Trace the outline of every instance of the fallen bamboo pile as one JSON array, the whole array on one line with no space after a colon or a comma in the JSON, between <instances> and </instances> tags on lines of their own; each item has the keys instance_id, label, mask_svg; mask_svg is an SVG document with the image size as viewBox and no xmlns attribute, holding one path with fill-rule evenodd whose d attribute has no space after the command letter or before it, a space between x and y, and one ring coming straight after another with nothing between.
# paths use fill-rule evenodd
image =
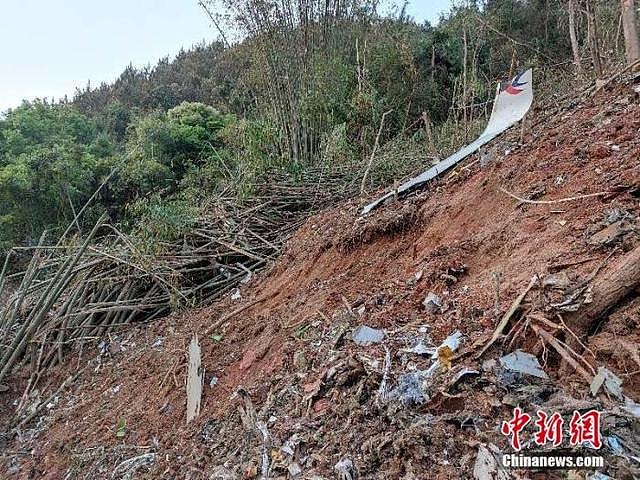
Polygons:
<instances>
[{"instance_id":1,"label":"fallen bamboo pile","mask_svg":"<svg viewBox=\"0 0 640 480\"><path fill-rule=\"evenodd\" d=\"M7 280L20 284L0 309L0 383L19 365L27 366L32 373L27 390L34 387L45 370L62 361L66 349L84 342L95 342L114 328L136 322L149 322L178 308L204 304L224 294L273 260L291 234L307 216L353 191L340 172L333 178L310 174L294 182L286 178L273 178L255 187L249 199L240 201L233 195L212 200L195 227L183 238L173 244L163 245L159 254L142 254L131 238L101 218L88 235L81 239L71 237L61 238L55 246L48 245L44 236L37 246L20 250L30 250L31 260L24 272L6 275L10 254L0 275L0 296Z\"/></svg>"}]
</instances>

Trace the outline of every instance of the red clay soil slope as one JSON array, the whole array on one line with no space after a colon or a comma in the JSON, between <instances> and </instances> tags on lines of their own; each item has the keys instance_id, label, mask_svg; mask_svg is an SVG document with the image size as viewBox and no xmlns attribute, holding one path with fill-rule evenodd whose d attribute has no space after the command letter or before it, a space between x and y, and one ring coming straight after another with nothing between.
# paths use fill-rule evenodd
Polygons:
<instances>
[{"instance_id":1,"label":"red clay soil slope","mask_svg":"<svg viewBox=\"0 0 640 480\"><path fill-rule=\"evenodd\" d=\"M620 439L625 453L614 454L610 442L600 451L608 460L602 471L615 478L634 478L638 419L623 408L640 400L639 301L634 287L587 326L571 323L589 301L590 287L639 246L640 100L636 84L618 84L552 114L537 110L523 130L517 128L492 143L483 166L473 157L414 197L386 205L364 219L357 216L364 199L357 199L310 218L294 236L272 268L241 287L239 296L226 298L209 307L182 313L110 336L108 352L99 355L94 342L86 344L83 351L69 352L67 365L54 371L46 394L79 369L80 375L54 398L42 413L0 437L1 478L86 479L136 478L153 479L320 478L365 479L489 478L478 465L478 451L510 451L509 439L500 433L500 423L510 417L516 404L533 415L538 408L569 414L575 409L595 408L603 412L602 435ZM185 385L187 344L197 334L203 351L204 389L200 415L187 426ZM581 369L590 376L604 366L621 380L626 401L603 389L592 396L588 381L540 333L540 328L572 349ZM497 358L518 349L536 355L549 379L504 374ZM439 349L436 373L426 379L412 373L426 371L435 360L415 345L433 348L458 329L464 336L459 350ZM501 318L535 275L535 284L515 310L498 340L482 353ZM352 331L361 324L384 331L384 339L365 346L352 341ZM2 412L10 418L24 386L19 377L0 398ZM533 472L519 472L522 478L586 478L587 472L576 472L574 477L548 472L536 477ZM437 296L436 304L422 304L429 292Z\"/></svg>"}]
</instances>

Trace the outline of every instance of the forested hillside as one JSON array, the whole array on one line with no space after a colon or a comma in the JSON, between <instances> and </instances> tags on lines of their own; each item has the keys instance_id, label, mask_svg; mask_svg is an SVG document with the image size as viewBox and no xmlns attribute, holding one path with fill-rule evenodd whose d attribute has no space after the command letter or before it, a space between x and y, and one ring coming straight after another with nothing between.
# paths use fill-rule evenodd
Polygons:
<instances>
[{"instance_id":1,"label":"forested hillside","mask_svg":"<svg viewBox=\"0 0 640 480\"><path fill-rule=\"evenodd\" d=\"M112 177L76 223L86 228L104 211L129 232L146 231L145 225L156 225L152 232L173 240L196 219L199 206L215 193L231 188L239 195L251 194L252 184L274 168L295 175L310 167L336 168L354 177L363 174L380 130L378 152L366 188L397 177L442 156L471 136L490 111L494 80L506 78L521 67L535 67L537 78L545 80L546 93L557 93L574 85L578 76L593 77L624 59L623 38L619 26L620 6L612 1L495 0L460 2L437 25L417 24L400 9L381 17L372 1L354 0L347 2L309 2L272 7L254 1L207 4L203 10L224 31L235 31L239 40L229 45L226 35L220 42L196 46L172 59L162 59L152 68L127 67L113 84L79 90L72 100L54 104L32 102L8 112L0 123L0 244L3 249L35 243L45 229L58 235L111 173ZM571 31L577 42L572 54Z\"/></svg>"}]
</instances>

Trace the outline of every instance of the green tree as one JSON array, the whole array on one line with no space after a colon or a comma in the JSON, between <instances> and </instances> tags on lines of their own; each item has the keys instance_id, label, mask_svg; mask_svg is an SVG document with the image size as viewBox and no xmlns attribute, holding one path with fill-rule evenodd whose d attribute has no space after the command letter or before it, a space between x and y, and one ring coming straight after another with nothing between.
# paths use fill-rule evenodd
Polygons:
<instances>
[{"instance_id":1,"label":"green tree","mask_svg":"<svg viewBox=\"0 0 640 480\"><path fill-rule=\"evenodd\" d=\"M0 123L0 243L3 248L16 243L31 242L41 234L43 230L62 226L73 219L76 209L81 207L95 189L102 176L112 166L115 147L109 137L101 133L95 123L68 105L52 105L42 102L27 103L11 112Z\"/></svg>"}]
</instances>

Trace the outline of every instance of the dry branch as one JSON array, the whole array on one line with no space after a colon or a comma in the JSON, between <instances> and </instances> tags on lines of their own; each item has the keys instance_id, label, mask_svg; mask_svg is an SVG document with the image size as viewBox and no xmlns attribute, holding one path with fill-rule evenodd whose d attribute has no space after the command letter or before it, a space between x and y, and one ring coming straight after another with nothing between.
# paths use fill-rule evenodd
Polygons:
<instances>
[{"instance_id":1,"label":"dry branch","mask_svg":"<svg viewBox=\"0 0 640 480\"><path fill-rule=\"evenodd\" d=\"M603 196L610 194L612 192L600 192L564 198L553 200L532 200L526 199L509 192L502 188L498 189L503 193L523 203L532 204L544 204L542 205L570 202L594 197Z\"/></svg>"},{"instance_id":2,"label":"dry branch","mask_svg":"<svg viewBox=\"0 0 640 480\"><path fill-rule=\"evenodd\" d=\"M577 362L566 348L562 346L558 340L545 330L535 325L532 325L532 329L546 342L554 348L568 364L572 366L585 380L587 383L591 383L593 376L591 375Z\"/></svg>"},{"instance_id":3,"label":"dry branch","mask_svg":"<svg viewBox=\"0 0 640 480\"><path fill-rule=\"evenodd\" d=\"M360 193L364 193L365 189L366 183L367 178L372 167L379 144L380 138L383 130L385 119L393 110L389 110L384 112L381 119L379 128L367 167L364 173L361 184Z\"/></svg>"},{"instance_id":4,"label":"dry branch","mask_svg":"<svg viewBox=\"0 0 640 480\"><path fill-rule=\"evenodd\" d=\"M482 350L478 353L477 357L482 356L495 342L501 335L513 315L520 306L522 302L530 290L534 287L538 280L537 276L533 276L528 285L514 301L509 309L505 314L496 328L491 338Z\"/></svg>"}]
</instances>

